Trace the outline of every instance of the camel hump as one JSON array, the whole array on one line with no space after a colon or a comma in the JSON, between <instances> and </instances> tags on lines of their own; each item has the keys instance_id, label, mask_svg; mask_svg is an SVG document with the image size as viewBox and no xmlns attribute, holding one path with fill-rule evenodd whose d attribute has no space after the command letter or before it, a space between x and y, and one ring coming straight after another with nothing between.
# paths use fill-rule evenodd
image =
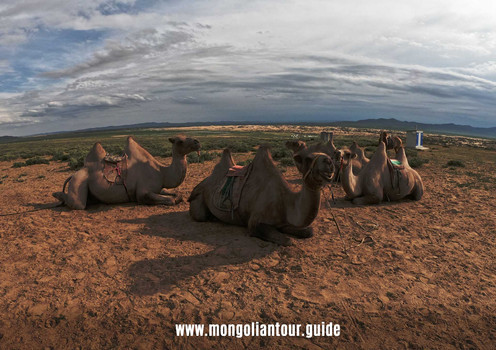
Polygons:
<instances>
[{"instance_id":1,"label":"camel hump","mask_svg":"<svg viewBox=\"0 0 496 350\"><path fill-rule=\"evenodd\" d=\"M398 159L404 165L410 166L409 165L405 151L404 147L402 146L401 146L396 153L396 159Z\"/></svg>"},{"instance_id":2,"label":"camel hump","mask_svg":"<svg viewBox=\"0 0 496 350\"><path fill-rule=\"evenodd\" d=\"M106 156L106 152L102 145L98 142L96 142L88 154L85 160L85 163L96 162L101 160Z\"/></svg>"},{"instance_id":3,"label":"camel hump","mask_svg":"<svg viewBox=\"0 0 496 350\"><path fill-rule=\"evenodd\" d=\"M126 141L128 145L133 143L137 143L136 142L133 136L128 136L126 140Z\"/></svg>"},{"instance_id":4,"label":"camel hump","mask_svg":"<svg viewBox=\"0 0 496 350\"><path fill-rule=\"evenodd\" d=\"M270 146L266 144L263 144L259 146L259 147L253 160L254 167L258 169L257 164L260 164L262 168L263 167L267 169L274 168L276 168L270 152Z\"/></svg>"},{"instance_id":5,"label":"camel hump","mask_svg":"<svg viewBox=\"0 0 496 350\"><path fill-rule=\"evenodd\" d=\"M224 149L221 158L220 163L228 165L229 168L235 165L235 163L232 156L231 150L229 148L225 148L227 149Z\"/></svg>"},{"instance_id":6,"label":"camel hump","mask_svg":"<svg viewBox=\"0 0 496 350\"><path fill-rule=\"evenodd\" d=\"M254 162L258 159L268 159L272 160L272 158L270 152L270 146L266 144L261 144L258 149L254 158Z\"/></svg>"}]
</instances>

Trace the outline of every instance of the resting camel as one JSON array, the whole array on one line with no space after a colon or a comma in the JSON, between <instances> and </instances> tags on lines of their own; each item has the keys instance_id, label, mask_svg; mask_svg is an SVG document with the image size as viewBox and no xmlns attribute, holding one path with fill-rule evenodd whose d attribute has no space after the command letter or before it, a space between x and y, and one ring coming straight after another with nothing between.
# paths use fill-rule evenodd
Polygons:
<instances>
[{"instance_id":1,"label":"resting camel","mask_svg":"<svg viewBox=\"0 0 496 350\"><path fill-rule=\"evenodd\" d=\"M337 149L331 141L324 143L320 142L307 146L305 142L293 140L286 142L286 147L290 149L295 153L299 150L306 148L310 151L317 152L321 152L326 154L332 159L335 170L333 181L339 181L342 169L351 161L353 164L353 171L356 176L360 171L369 161L364 152L355 141L349 149L347 148ZM295 164L300 173L304 173L301 169L301 164L298 164L295 160Z\"/></svg>"},{"instance_id":2,"label":"resting camel","mask_svg":"<svg viewBox=\"0 0 496 350\"><path fill-rule=\"evenodd\" d=\"M394 136L390 135L385 131L381 131L380 135L379 142L383 141L386 145L386 150L394 149L395 153L396 151L397 153L402 146L402 141L398 136Z\"/></svg>"},{"instance_id":3,"label":"resting camel","mask_svg":"<svg viewBox=\"0 0 496 350\"><path fill-rule=\"evenodd\" d=\"M386 151L386 147L385 143L381 141L376 151L368 163L357 176L353 174L353 164L351 161L344 169L342 179L343 188L348 198L352 200L354 204L362 205L378 203L386 199L393 201L410 196L415 200L420 200L423 194L423 184L421 178L417 172L409 166L405 151L402 146L396 154L396 159L389 160Z\"/></svg>"},{"instance_id":4,"label":"resting camel","mask_svg":"<svg viewBox=\"0 0 496 350\"><path fill-rule=\"evenodd\" d=\"M128 137L123 157L118 159L110 159L100 143L95 143L85 160L84 167L71 176L65 181L62 192L57 192L52 195L73 209L85 209L89 196L101 202L112 204L116 203L135 202L154 205L158 204L173 205L183 201L181 197L164 190L177 187L184 181L187 169L186 155L191 152L200 150L200 144L197 140L181 136L168 139L172 144L172 164L167 167L158 162L153 156L136 142L132 137ZM65 194L65 186L68 185L68 190Z\"/></svg>"},{"instance_id":5,"label":"resting camel","mask_svg":"<svg viewBox=\"0 0 496 350\"><path fill-rule=\"evenodd\" d=\"M326 154L309 151L305 148L296 153L294 157L301 163L304 174L302 189L295 193L289 186L274 163L267 146L260 146L252 163L240 171L245 175L234 180L232 192L227 184L234 179L227 177L236 167L229 150L224 150L221 160L215 167L211 175L206 178L194 188L188 200L190 204L189 212L193 220L201 222L216 219L229 224L247 226L251 236L282 245L290 245L291 241L286 234L292 235L300 238L306 238L312 236L313 232L310 226L319 212L321 189L325 183L331 180L334 170L331 159ZM227 192L234 194L229 198L223 195ZM228 206L223 204L227 200ZM238 192L238 196L233 195Z\"/></svg>"}]
</instances>

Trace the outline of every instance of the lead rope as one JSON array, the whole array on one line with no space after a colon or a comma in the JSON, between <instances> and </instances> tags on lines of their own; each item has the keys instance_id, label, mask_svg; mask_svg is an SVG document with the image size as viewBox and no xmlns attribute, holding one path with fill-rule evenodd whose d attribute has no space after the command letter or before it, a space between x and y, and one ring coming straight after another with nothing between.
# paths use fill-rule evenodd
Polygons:
<instances>
[{"instance_id":1,"label":"lead rope","mask_svg":"<svg viewBox=\"0 0 496 350\"><path fill-rule=\"evenodd\" d=\"M348 250L345 243L340 227L335 217L334 213L331 209L330 211L332 216L332 218L338 231L341 241L342 241L343 249L344 254L349 257ZM324 193L324 197L329 207L330 209L331 207L331 202L325 191L321 191ZM332 185L330 183L328 186L330 190L332 198L333 203L336 204L332 189Z\"/></svg>"}]
</instances>

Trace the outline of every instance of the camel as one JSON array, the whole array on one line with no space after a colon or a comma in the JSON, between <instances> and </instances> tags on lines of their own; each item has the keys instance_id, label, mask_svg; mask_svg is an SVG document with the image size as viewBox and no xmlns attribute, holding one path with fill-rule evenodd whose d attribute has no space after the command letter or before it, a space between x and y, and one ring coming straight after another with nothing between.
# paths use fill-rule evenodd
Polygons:
<instances>
[{"instance_id":1,"label":"camel","mask_svg":"<svg viewBox=\"0 0 496 350\"><path fill-rule=\"evenodd\" d=\"M260 146L251 164L241 170L247 176L235 180L240 184L243 180L245 184L238 188L239 198L231 197L232 202L231 209L223 209L219 203L219 194L224 190L229 179L226 175L235 168L235 163L229 150L224 150L221 160L215 167L211 175L206 178L194 188L188 200L190 204L189 214L196 221L202 222L216 219L229 224L247 226L250 235L268 241L282 245L291 245L291 241L287 234L306 239L314 234L310 226L317 215L320 207L321 188L332 179L334 171L332 161L329 156L323 153L308 151L305 147L293 156L301 163L304 174L302 187L300 191L296 192L291 189L272 159L268 146ZM233 193L237 192L235 183Z\"/></svg>"},{"instance_id":2,"label":"camel","mask_svg":"<svg viewBox=\"0 0 496 350\"><path fill-rule=\"evenodd\" d=\"M402 146L402 140L398 136L394 136L390 135L385 131L381 131L380 135L379 142L383 141L386 145L386 150L395 149L393 150L397 153Z\"/></svg>"},{"instance_id":3,"label":"camel","mask_svg":"<svg viewBox=\"0 0 496 350\"><path fill-rule=\"evenodd\" d=\"M338 182L340 177L341 171L350 161L353 162L353 171L356 176L369 161L364 152L355 141L349 149L347 148L337 149L331 141L324 143L320 142L309 146L308 147L304 141L291 140L286 142L286 147L293 151L294 153L302 149L306 148L310 151L317 152L321 152L326 154L332 159L335 170L335 174L333 180L334 181ZM295 164L300 173L303 173L301 169L303 166L295 161Z\"/></svg>"},{"instance_id":4,"label":"camel","mask_svg":"<svg viewBox=\"0 0 496 350\"><path fill-rule=\"evenodd\" d=\"M342 179L343 188L347 196L354 204L361 205L378 203L386 199L391 201L395 201L409 196L416 200L420 200L423 194L423 185L422 180L418 173L410 167L403 147L401 147L396 154L396 159L389 160L386 151L386 144L381 141L376 151L368 163L357 176L353 174L353 163L351 162L344 168Z\"/></svg>"},{"instance_id":5,"label":"camel","mask_svg":"<svg viewBox=\"0 0 496 350\"><path fill-rule=\"evenodd\" d=\"M181 197L167 191L166 189L176 188L184 181L187 169L186 155L194 151L200 152L200 142L194 139L180 136L168 139L172 144L172 162L170 166L164 166L129 135L124 151L124 156L117 159L110 159L106 152L100 143L95 143L85 159L84 167L69 177L64 183L62 192L57 192L52 195L72 209L85 209L89 198L93 198L101 202L111 204L130 202L137 202L141 204L158 205L156 204L173 205L182 201ZM68 185L68 190L65 194L65 186Z\"/></svg>"}]
</instances>

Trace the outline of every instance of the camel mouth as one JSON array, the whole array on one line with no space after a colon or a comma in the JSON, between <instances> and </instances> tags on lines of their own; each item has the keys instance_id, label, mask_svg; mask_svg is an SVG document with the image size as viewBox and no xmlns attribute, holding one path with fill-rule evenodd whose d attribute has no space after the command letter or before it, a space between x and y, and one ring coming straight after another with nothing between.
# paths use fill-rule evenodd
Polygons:
<instances>
[{"instance_id":1,"label":"camel mouth","mask_svg":"<svg viewBox=\"0 0 496 350\"><path fill-rule=\"evenodd\" d=\"M328 182L331 182L334 174L333 172L323 172L322 175L323 179Z\"/></svg>"}]
</instances>

